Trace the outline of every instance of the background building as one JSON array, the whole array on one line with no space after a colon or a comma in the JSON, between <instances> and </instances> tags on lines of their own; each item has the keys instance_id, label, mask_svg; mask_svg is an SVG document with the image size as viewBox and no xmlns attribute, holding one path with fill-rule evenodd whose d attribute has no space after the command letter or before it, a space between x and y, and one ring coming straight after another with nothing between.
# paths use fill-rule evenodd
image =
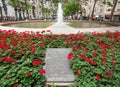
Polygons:
<instances>
[{"instance_id":1,"label":"background building","mask_svg":"<svg viewBox=\"0 0 120 87\"><path fill-rule=\"evenodd\" d=\"M114 15L113 20L116 21L120 21L120 0L118 0L117 5L115 11L113 15ZM111 7L107 5L105 5L104 14L105 18L108 19L110 18L112 7ZM108 0L112 3L114 3L114 0Z\"/></svg>"},{"instance_id":2,"label":"background building","mask_svg":"<svg viewBox=\"0 0 120 87\"><path fill-rule=\"evenodd\" d=\"M94 16L97 17L101 16L105 19L108 19L109 20L111 14L112 6L104 4L103 4L102 0L98 0L96 4L94 12ZM90 0L86 3L89 3L87 5L83 5L84 9L85 7L86 12L86 16L89 16L89 18L92 12L93 6L94 2L93 4L94 0ZM117 5L115 11L113 15L113 21L120 21L120 0L118 0ZM109 1L112 5L114 2L114 0L106 0Z\"/></svg>"},{"instance_id":3,"label":"background building","mask_svg":"<svg viewBox=\"0 0 120 87\"><path fill-rule=\"evenodd\" d=\"M19 11L16 12L13 6L12 7L9 3L10 0L0 0L0 17L1 19L5 19L7 17L17 19L43 19L54 18L52 17L56 16L57 12L57 4L52 2L52 0L17 0L20 1L22 3L23 3L27 2L30 6L31 7L27 10L23 9ZM109 20L111 13L112 7L108 5L104 4L103 4L102 0L98 0L95 7L94 14L95 17L99 17L100 16L104 18L104 19L108 19ZM82 14L83 17L90 17L92 12L94 1L95 0L88 0L87 4L82 4L83 9ZM120 21L120 0L118 0L117 5L115 11L113 15L113 20L116 21ZM81 12L78 12L76 15L80 16L79 17L78 19L80 19L81 14ZM112 3L113 5L114 1L114 0L106 0ZM19 7L16 9L19 10L18 8L21 8ZM79 13L80 13L79 15L78 13Z\"/></svg>"}]
</instances>

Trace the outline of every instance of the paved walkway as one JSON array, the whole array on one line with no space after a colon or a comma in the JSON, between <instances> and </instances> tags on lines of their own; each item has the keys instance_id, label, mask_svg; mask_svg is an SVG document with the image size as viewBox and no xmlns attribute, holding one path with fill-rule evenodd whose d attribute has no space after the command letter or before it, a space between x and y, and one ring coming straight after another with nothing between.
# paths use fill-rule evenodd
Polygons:
<instances>
[{"instance_id":1,"label":"paved walkway","mask_svg":"<svg viewBox=\"0 0 120 87\"><path fill-rule=\"evenodd\" d=\"M18 32L30 31L34 31L34 32L46 30L51 30L53 34L68 34L72 33L75 34L79 32L104 32L109 31L113 32L116 31L120 31L120 26L116 27L101 28L82 28L76 29L69 26L63 23L59 24L57 23L47 28L39 29L41 28L20 28L14 27L0 26L0 29L4 30L8 30L13 29Z\"/></svg>"}]
</instances>

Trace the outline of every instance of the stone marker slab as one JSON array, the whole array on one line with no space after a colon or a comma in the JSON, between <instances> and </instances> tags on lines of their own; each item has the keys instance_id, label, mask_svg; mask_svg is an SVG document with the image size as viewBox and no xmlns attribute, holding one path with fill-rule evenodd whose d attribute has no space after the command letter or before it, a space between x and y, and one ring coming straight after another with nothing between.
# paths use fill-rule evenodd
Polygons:
<instances>
[{"instance_id":1,"label":"stone marker slab","mask_svg":"<svg viewBox=\"0 0 120 87\"><path fill-rule=\"evenodd\" d=\"M46 51L46 55L45 59L46 65L45 63L46 74L47 82L64 82L62 83L67 82L74 82L74 75L71 69L70 70L70 65L68 59L67 60L67 56L71 51L71 49L69 48L47 48Z\"/></svg>"}]
</instances>

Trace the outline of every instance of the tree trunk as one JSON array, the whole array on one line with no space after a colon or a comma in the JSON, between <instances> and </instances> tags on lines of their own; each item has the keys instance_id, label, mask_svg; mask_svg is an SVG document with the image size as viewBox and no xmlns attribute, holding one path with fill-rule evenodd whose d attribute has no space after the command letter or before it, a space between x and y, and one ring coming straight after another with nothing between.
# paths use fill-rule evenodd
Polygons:
<instances>
[{"instance_id":1,"label":"tree trunk","mask_svg":"<svg viewBox=\"0 0 120 87\"><path fill-rule=\"evenodd\" d=\"M15 11L15 15L16 19L15 18L16 22L18 20L17 9L18 8L14 8Z\"/></svg>"},{"instance_id":2,"label":"tree trunk","mask_svg":"<svg viewBox=\"0 0 120 87\"><path fill-rule=\"evenodd\" d=\"M94 5L92 10L91 19L92 21L93 19L93 18L95 6L97 2L97 0L94 0Z\"/></svg>"},{"instance_id":3,"label":"tree trunk","mask_svg":"<svg viewBox=\"0 0 120 87\"><path fill-rule=\"evenodd\" d=\"M6 17L8 15L7 12L7 7L5 1L6 0L2 0L3 7Z\"/></svg>"},{"instance_id":4,"label":"tree trunk","mask_svg":"<svg viewBox=\"0 0 120 87\"><path fill-rule=\"evenodd\" d=\"M112 9L110 17L110 21L113 21L113 17L114 13L118 0L114 0L114 3L112 4L114 4Z\"/></svg>"},{"instance_id":5,"label":"tree trunk","mask_svg":"<svg viewBox=\"0 0 120 87\"><path fill-rule=\"evenodd\" d=\"M23 15L23 19L25 19L25 10L23 9L22 11Z\"/></svg>"},{"instance_id":6,"label":"tree trunk","mask_svg":"<svg viewBox=\"0 0 120 87\"><path fill-rule=\"evenodd\" d=\"M27 17L25 18L29 19L29 13L27 9L26 11L26 15Z\"/></svg>"},{"instance_id":7,"label":"tree trunk","mask_svg":"<svg viewBox=\"0 0 120 87\"><path fill-rule=\"evenodd\" d=\"M29 13L27 8L26 11L26 19L29 19ZM27 4L27 0L25 0L25 4Z\"/></svg>"},{"instance_id":8,"label":"tree trunk","mask_svg":"<svg viewBox=\"0 0 120 87\"><path fill-rule=\"evenodd\" d=\"M0 20L4 20L3 19L2 7L0 5L0 9L1 19Z\"/></svg>"},{"instance_id":9,"label":"tree trunk","mask_svg":"<svg viewBox=\"0 0 120 87\"><path fill-rule=\"evenodd\" d=\"M21 9L19 9L19 19L22 20Z\"/></svg>"},{"instance_id":10,"label":"tree trunk","mask_svg":"<svg viewBox=\"0 0 120 87\"><path fill-rule=\"evenodd\" d=\"M45 16L44 17L43 7L44 9L44 4L43 0L41 1L41 5L42 13L43 20Z\"/></svg>"}]
</instances>

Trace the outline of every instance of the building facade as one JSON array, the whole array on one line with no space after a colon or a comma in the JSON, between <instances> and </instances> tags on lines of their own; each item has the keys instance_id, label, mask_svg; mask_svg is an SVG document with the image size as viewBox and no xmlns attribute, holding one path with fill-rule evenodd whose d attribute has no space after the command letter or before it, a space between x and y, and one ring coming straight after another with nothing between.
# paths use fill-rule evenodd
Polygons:
<instances>
[{"instance_id":1,"label":"building facade","mask_svg":"<svg viewBox=\"0 0 120 87\"><path fill-rule=\"evenodd\" d=\"M109 20L111 13L111 11L113 7L109 5L105 4L104 5L102 0L98 0L96 4L94 12L94 16L97 17L101 16L105 19L108 19ZM83 9L84 7L86 11L86 16L89 16L90 18L91 15L94 3L93 4L94 0L88 0L88 1L87 5L83 5ZM120 0L118 0L117 5L115 11L113 15L113 21L120 21ZM114 2L114 0L108 0L106 1L111 2L112 5Z\"/></svg>"},{"instance_id":2,"label":"building facade","mask_svg":"<svg viewBox=\"0 0 120 87\"><path fill-rule=\"evenodd\" d=\"M18 19L21 15L22 19L26 19L24 18L34 19L42 19L51 17L55 15L56 15L57 6L54 6L56 5L52 3L52 0L27 0L27 3L32 7L28 10L28 14L26 10L23 12L22 10L21 13L18 13L17 11ZM94 16L97 17L101 16L105 19L109 19L111 14L112 7L108 5L104 4L103 4L102 0L98 0L96 4L94 12ZM0 0L0 15L1 19L3 17L11 17L15 18L16 16L14 6L13 8L10 4L9 6L9 0ZM90 17L92 12L94 1L95 0L88 0L87 4L86 5L82 5L82 6L84 9L83 13L81 14L84 16L88 16ZM116 21L120 21L120 0L118 0L116 8L114 14L113 20ZM43 13L42 10L43 7L46 8L50 9L52 11L48 14L49 13ZM114 1L114 0L106 0L112 3L113 5ZM18 1L25 2L25 0L24 0L20 0ZM42 2L43 1L45 2Z\"/></svg>"},{"instance_id":3,"label":"building facade","mask_svg":"<svg viewBox=\"0 0 120 87\"><path fill-rule=\"evenodd\" d=\"M120 0L118 0L116 7L116 8L113 15L114 15L113 20L116 21L120 21ZM109 19L111 14L112 8L111 6L105 5L104 13L104 17L108 19ZM107 0L110 1L113 5L114 1L114 0Z\"/></svg>"},{"instance_id":4,"label":"building facade","mask_svg":"<svg viewBox=\"0 0 120 87\"><path fill-rule=\"evenodd\" d=\"M46 8L50 9L51 5L50 0L45 2L42 2L42 0L27 0L27 2L31 7L28 11L28 15L29 13L28 18L31 19L39 19L43 18L44 15L44 18L49 17L47 16L52 15L52 13L48 15L49 14L43 14L42 10L42 6L44 6L44 8ZM2 18L9 17L16 17L15 11L14 7L13 7L9 4L9 0L3 0L4 2L4 6L2 0L0 0L0 17L4 17ZM19 13L17 12L18 19L21 15L22 19L27 18L27 16L26 18L27 14L26 9L23 14L23 11L22 11ZM5 12L4 7L5 5L7 9L6 10ZM25 2L25 0L24 0L20 0L18 1ZM7 11L7 15L6 13Z\"/></svg>"}]
</instances>

